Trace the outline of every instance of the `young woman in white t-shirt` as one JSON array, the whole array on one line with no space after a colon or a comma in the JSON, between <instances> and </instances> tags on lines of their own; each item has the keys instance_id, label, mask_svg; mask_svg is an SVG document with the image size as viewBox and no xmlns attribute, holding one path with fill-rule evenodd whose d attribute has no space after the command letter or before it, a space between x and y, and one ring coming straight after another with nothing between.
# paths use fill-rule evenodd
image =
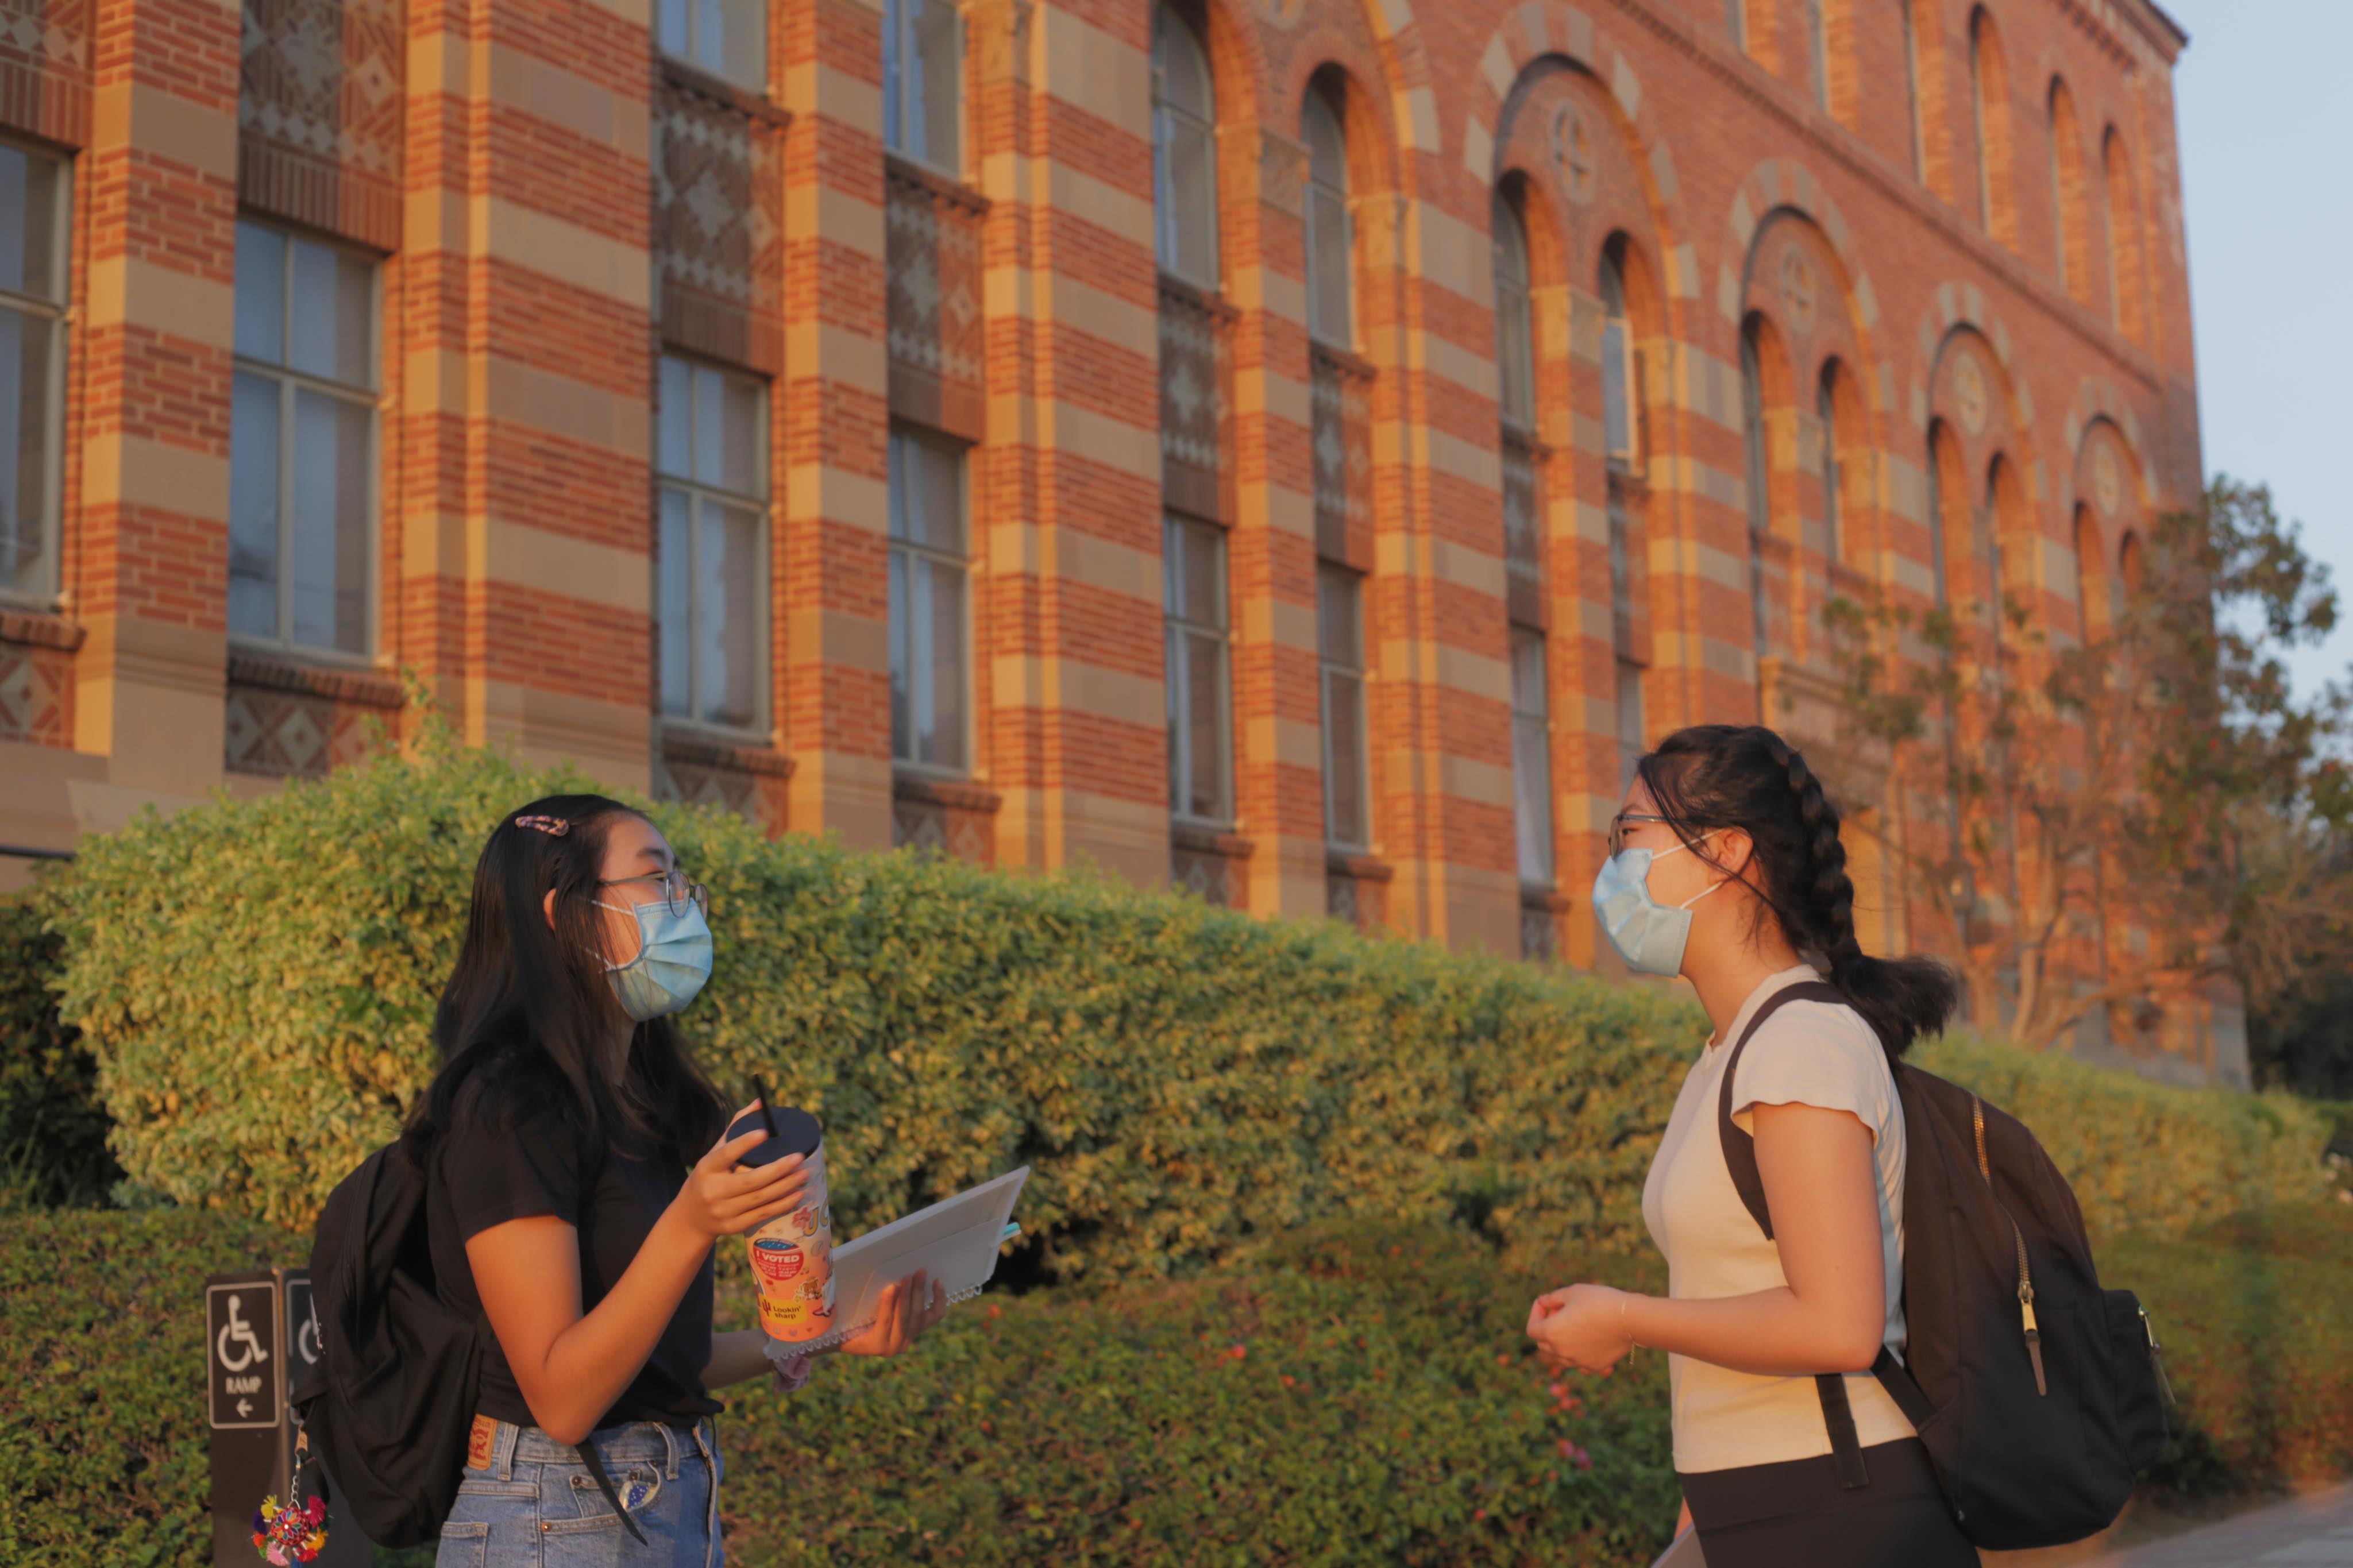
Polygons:
<instances>
[{"instance_id":1,"label":"young woman in white t-shirt","mask_svg":"<svg viewBox=\"0 0 2353 1568\"><path fill-rule=\"evenodd\" d=\"M1579 1282L1535 1301L1527 1330L1549 1363L1602 1373L1638 1344L1669 1352L1675 1463L1686 1500L1678 1532L1695 1524L1709 1568L1976 1567L1978 1558L1950 1516L1915 1429L1867 1371L1883 1344L1901 1355L1905 1128L1890 1065L1917 1037L1941 1031L1957 1001L1952 973L1932 959L1872 959L1860 949L1838 814L1801 755L1764 727L1710 725L1679 731L1641 761L1617 819L1593 900L1606 935L1634 971L1689 979L1714 1027L1682 1089L1645 1184L1643 1216L1671 1270L1664 1298ZM1716 1110L1725 1058L1763 1004L1786 985L1827 978L1845 1001L1788 1000L1764 1021L1739 1058L1732 1103L1735 1121L1750 1135L1776 1236L1768 1240L1739 1196L1722 1152ZM1869 1480L1848 1488L1836 1473L1817 1374L1841 1374Z\"/></svg>"}]
</instances>

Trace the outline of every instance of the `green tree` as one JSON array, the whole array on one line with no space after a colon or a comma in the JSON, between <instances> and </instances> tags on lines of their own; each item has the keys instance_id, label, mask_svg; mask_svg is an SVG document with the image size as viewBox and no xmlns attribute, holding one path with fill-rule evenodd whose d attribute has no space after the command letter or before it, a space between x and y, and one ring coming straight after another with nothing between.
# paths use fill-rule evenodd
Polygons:
<instances>
[{"instance_id":1,"label":"green tree","mask_svg":"<svg viewBox=\"0 0 2353 1568\"><path fill-rule=\"evenodd\" d=\"M1838 693L1838 732L1826 750L1847 781L1886 780L1886 861L1914 904L1944 927L1935 943L1957 960L1976 1023L2047 1047L2096 1009L2129 1029L2150 1025L2166 994L2219 977L2236 981L2258 1020L2353 960L2353 775L2348 774L2348 694L2341 685L2299 699L2284 670L2284 653L2328 636L2338 607L2327 569L2303 552L2299 526L2280 520L2267 489L2218 477L2196 510L2162 516L2145 541L2140 574L2084 638L2038 625L2007 577L1999 600L1920 613L1882 596L1834 602L1825 612Z\"/></svg>"}]
</instances>

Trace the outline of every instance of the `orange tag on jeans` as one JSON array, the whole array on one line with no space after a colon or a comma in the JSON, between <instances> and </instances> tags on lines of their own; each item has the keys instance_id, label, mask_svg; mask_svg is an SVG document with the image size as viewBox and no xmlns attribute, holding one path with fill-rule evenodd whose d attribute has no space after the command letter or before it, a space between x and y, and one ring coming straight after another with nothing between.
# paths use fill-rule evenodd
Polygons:
<instances>
[{"instance_id":1,"label":"orange tag on jeans","mask_svg":"<svg viewBox=\"0 0 2353 1568\"><path fill-rule=\"evenodd\" d=\"M494 1418L478 1414L473 1419L470 1431L467 1457L467 1468L473 1469L488 1469L491 1461L498 1424Z\"/></svg>"}]
</instances>

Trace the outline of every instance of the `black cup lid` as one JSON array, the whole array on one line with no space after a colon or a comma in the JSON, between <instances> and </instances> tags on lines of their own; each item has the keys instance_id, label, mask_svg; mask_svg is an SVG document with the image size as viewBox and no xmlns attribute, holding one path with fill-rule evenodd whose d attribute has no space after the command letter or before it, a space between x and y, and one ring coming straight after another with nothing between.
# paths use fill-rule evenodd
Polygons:
<instances>
[{"instance_id":1,"label":"black cup lid","mask_svg":"<svg viewBox=\"0 0 2353 1568\"><path fill-rule=\"evenodd\" d=\"M739 1163L747 1166L763 1166L794 1154L807 1155L814 1153L821 1142L821 1131L818 1119L805 1110L791 1107L776 1107L773 1112L776 1133L741 1156ZM727 1142L765 1130L762 1110L754 1110L736 1119L727 1131Z\"/></svg>"}]
</instances>

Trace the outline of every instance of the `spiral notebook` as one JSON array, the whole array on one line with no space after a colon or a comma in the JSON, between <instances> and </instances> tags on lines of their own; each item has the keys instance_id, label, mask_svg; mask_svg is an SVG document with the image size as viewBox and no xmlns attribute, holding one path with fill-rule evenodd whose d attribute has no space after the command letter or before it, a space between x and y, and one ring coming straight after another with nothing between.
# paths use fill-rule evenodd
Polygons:
<instances>
[{"instance_id":1,"label":"spiral notebook","mask_svg":"<svg viewBox=\"0 0 2353 1568\"><path fill-rule=\"evenodd\" d=\"M881 1226L834 1248L831 1257L834 1329L816 1340L796 1343L771 1341L768 1353L781 1357L828 1350L872 1326L884 1288L922 1269L947 1290L951 1304L976 1297L993 1276L1011 1213L1030 1169L1024 1166Z\"/></svg>"}]
</instances>

